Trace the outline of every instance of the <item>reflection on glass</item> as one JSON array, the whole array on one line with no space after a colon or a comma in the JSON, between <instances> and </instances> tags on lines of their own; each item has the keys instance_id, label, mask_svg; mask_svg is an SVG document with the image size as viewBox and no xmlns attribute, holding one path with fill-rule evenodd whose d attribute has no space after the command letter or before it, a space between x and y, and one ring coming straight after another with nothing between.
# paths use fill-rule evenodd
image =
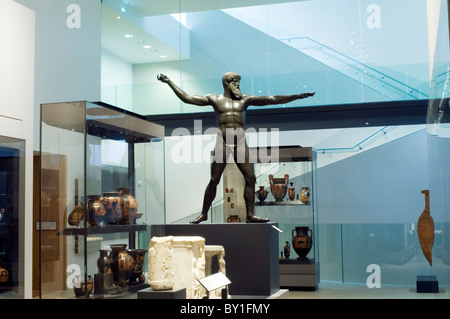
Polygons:
<instances>
[{"instance_id":1,"label":"reflection on glass","mask_svg":"<svg viewBox=\"0 0 450 319\"><path fill-rule=\"evenodd\" d=\"M133 54L141 56L139 61L124 53L114 63L105 52L104 59L122 71L125 64L134 71L129 83L104 84L103 95L107 101L141 114L190 113L212 111L182 103L155 79L157 74L166 74L187 93L202 95L221 92L221 76L228 71L238 72L242 76L241 89L245 94L264 95L289 94L312 91L317 92L313 98L268 108L297 107L407 100L427 99L429 95L428 51L426 5L425 0L379 1L375 4L362 1L297 1L232 8L224 6L219 10L205 3L202 7L194 7L187 1L181 1L177 12L164 12L163 8L156 10L131 5L130 9L142 16L123 15L131 24L143 28L145 39L133 39L139 42L148 42L151 37L158 38L151 45L156 52L150 53L139 47ZM145 26L158 22L158 32ZM103 6L105 13L112 10L106 1ZM110 32L111 25L103 25L104 32ZM167 46L171 46L172 53L163 52ZM104 47L106 51L115 49L121 52L119 48ZM161 54L168 58L161 59Z\"/></svg>"}]
</instances>

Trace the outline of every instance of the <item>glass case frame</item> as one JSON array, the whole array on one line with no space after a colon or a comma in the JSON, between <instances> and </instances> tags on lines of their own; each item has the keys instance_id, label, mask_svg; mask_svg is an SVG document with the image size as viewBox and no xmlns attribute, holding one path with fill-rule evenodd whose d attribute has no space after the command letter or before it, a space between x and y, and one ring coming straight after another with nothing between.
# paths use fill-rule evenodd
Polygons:
<instances>
[{"instance_id":1,"label":"glass case frame","mask_svg":"<svg viewBox=\"0 0 450 319\"><path fill-rule=\"evenodd\" d=\"M25 198L24 192L25 178L25 147L26 141L10 137L0 136L0 299L5 298L23 298L25 294L24 283L24 257L25 249L23 240L24 234Z\"/></svg>"},{"instance_id":2,"label":"glass case frame","mask_svg":"<svg viewBox=\"0 0 450 319\"><path fill-rule=\"evenodd\" d=\"M257 196L255 206L255 211L258 216L270 219L271 222L277 222L280 230L279 238L280 266L280 287L287 288L317 289L320 279L318 219L317 192L317 156L313 147L290 146L282 146L277 149L269 149L265 152L258 151L258 163L254 165L257 178ZM278 152L278 161L275 160L274 150ZM266 160L260 153L267 154Z\"/></svg>"},{"instance_id":3,"label":"glass case frame","mask_svg":"<svg viewBox=\"0 0 450 319\"><path fill-rule=\"evenodd\" d=\"M132 205L136 199L136 169L141 174L146 175L146 168L163 159L153 158L146 163L136 162L135 151L141 144L164 143L164 127L148 121L142 116L100 102L95 103L82 101L76 102L41 104L40 182L40 205L39 220L36 226L39 230L39 298L89 298L108 295L117 297L147 286L145 280L138 280L132 283L119 284L114 271L114 282L109 274L114 267L113 245L123 245L130 265L126 273L128 279L133 267L143 268L142 261L139 266L131 254L138 250L136 233L147 230L145 205ZM110 249L108 254L113 262L107 276L97 278L100 269L97 263L102 251ZM111 203L115 206L111 209L106 206ZM123 189L130 193L122 193Z\"/></svg>"}]
</instances>

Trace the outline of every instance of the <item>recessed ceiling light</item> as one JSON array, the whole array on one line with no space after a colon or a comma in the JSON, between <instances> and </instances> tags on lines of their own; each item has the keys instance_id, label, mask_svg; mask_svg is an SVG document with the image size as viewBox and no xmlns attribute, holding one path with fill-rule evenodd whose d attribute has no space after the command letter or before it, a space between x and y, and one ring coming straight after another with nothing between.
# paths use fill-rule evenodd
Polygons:
<instances>
[{"instance_id":1,"label":"recessed ceiling light","mask_svg":"<svg viewBox=\"0 0 450 319\"><path fill-rule=\"evenodd\" d=\"M145 49L149 49L153 47L150 45L145 45L143 46Z\"/></svg>"},{"instance_id":2,"label":"recessed ceiling light","mask_svg":"<svg viewBox=\"0 0 450 319\"><path fill-rule=\"evenodd\" d=\"M126 11L127 10L123 7L122 6L121 11L125 13Z\"/></svg>"},{"instance_id":3,"label":"recessed ceiling light","mask_svg":"<svg viewBox=\"0 0 450 319\"><path fill-rule=\"evenodd\" d=\"M127 38L133 38L133 34L125 34L124 37Z\"/></svg>"},{"instance_id":4,"label":"recessed ceiling light","mask_svg":"<svg viewBox=\"0 0 450 319\"><path fill-rule=\"evenodd\" d=\"M121 17L119 16L115 17L118 19L121 19Z\"/></svg>"},{"instance_id":5,"label":"recessed ceiling light","mask_svg":"<svg viewBox=\"0 0 450 319\"><path fill-rule=\"evenodd\" d=\"M138 45L142 45L145 43L142 41L138 41L137 43Z\"/></svg>"},{"instance_id":6,"label":"recessed ceiling light","mask_svg":"<svg viewBox=\"0 0 450 319\"><path fill-rule=\"evenodd\" d=\"M160 58L164 58L162 59L169 57L166 55L161 55Z\"/></svg>"}]
</instances>

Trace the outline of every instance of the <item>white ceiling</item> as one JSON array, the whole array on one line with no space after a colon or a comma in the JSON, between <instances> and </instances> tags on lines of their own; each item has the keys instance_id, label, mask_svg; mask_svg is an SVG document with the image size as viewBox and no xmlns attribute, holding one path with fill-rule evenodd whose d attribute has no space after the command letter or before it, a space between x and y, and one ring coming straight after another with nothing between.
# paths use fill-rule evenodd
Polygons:
<instances>
[{"instance_id":1,"label":"white ceiling","mask_svg":"<svg viewBox=\"0 0 450 319\"><path fill-rule=\"evenodd\" d=\"M126 5L145 16L161 15L192 12L226 9L233 8L279 3L290 2L296 2L299 0L180 0L120 0L125 5Z\"/></svg>"},{"instance_id":2,"label":"white ceiling","mask_svg":"<svg viewBox=\"0 0 450 319\"><path fill-rule=\"evenodd\" d=\"M187 58L189 53L183 55L165 41L137 25L134 21L140 19L157 16L181 13L204 11L277 3L290 2L294 2L299 0L181 0L103 0L102 11L102 48L110 52L128 62L133 64L175 61ZM152 48L144 48L145 45L150 45ZM134 36L132 37L125 37L126 34Z\"/></svg>"},{"instance_id":3,"label":"white ceiling","mask_svg":"<svg viewBox=\"0 0 450 319\"><path fill-rule=\"evenodd\" d=\"M120 14L103 4L102 9L102 48L132 64L147 63L167 61L179 60L180 54L170 46L145 30L139 27L126 18L124 14ZM133 37L125 37L127 35L128 35ZM151 46L150 48L145 46Z\"/></svg>"}]
</instances>

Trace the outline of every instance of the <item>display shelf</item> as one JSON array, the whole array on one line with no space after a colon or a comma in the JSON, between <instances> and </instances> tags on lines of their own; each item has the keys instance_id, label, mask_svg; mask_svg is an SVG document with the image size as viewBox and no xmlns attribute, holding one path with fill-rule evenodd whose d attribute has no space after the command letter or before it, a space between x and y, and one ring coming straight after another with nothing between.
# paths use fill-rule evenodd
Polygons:
<instances>
[{"instance_id":1,"label":"display shelf","mask_svg":"<svg viewBox=\"0 0 450 319\"><path fill-rule=\"evenodd\" d=\"M81 227L75 228L76 227L65 228L56 235L68 236L66 235L86 235L97 234L114 233L127 232L144 231L148 228L146 224L132 224L128 225L112 225L98 226L83 228L85 227Z\"/></svg>"},{"instance_id":2,"label":"display shelf","mask_svg":"<svg viewBox=\"0 0 450 319\"><path fill-rule=\"evenodd\" d=\"M112 290L108 293L104 294L98 294L94 292L89 296L89 299L118 299L123 298L125 299L130 297L130 294L134 294L143 289L149 288L149 285L146 283L139 283L132 285L128 285L125 287L114 286ZM74 297L77 298L85 299L83 297Z\"/></svg>"},{"instance_id":3,"label":"display shelf","mask_svg":"<svg viewBox=\"0 0 450 319\"><path fill-rule=\"evenodd\" d=\"M281 266L281 264L292 265L307 265L316 263L314 258L309 259L311 258L298 259L297 258L293 259L280 259L279 262Z\"/></svg>"},{"instance_id":4,"label":"display shelf","mask_svg":"<svg viewBox=\"0 0 450 319\"><path fill-rule=\"evenodd\" d=\"M298 200L294 200L292 201L280 201L260 202L255 202L255 206L288 206L293 205L308 206L310 202L306 203L302 202Z\"/></svg>"}]
</instances>

